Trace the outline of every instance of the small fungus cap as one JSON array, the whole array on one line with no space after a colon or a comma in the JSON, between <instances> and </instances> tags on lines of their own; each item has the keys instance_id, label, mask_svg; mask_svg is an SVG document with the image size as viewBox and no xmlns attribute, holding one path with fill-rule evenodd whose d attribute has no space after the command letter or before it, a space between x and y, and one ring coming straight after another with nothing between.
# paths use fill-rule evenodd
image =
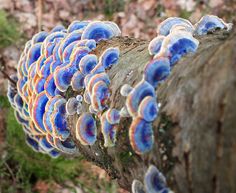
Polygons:
<instances>
[{"instance_id":1,"label":"small fungus cap","mask_svg":"<svg viewBox=\"0 0 236 193\"><path fill-rule=\"evenodd\" d=\"M135 86L133 90L131 91L127 97L126 102L127 109L129 113L131 116L136 117L137 115L139 105L143 99L144 98L147 96L150 96L155 97L155 91L152 85L148 83L149 82L143 80Z\"/></svg>"},{"instance_id":2,"label":"small fungus cap","mask_svg":"<svg viewBox=\"0 0 236 193\"><path fill-rule=\"evenodd\" d=\"M133 120L129 129L129 135L130 143L135 153L139 154L143 154L149 152L152 148L154 143L154 139L152 126L151 123L145 121L145 120L138 118L133 119Z\"/></svg>"},{"instance_id":3,"label":"small fungus cap","mask_svg":"<svg viewBox=\"0 0 236 193\"><path fill-rule=\"evenodd\" d=\"M78 105L79 103L75 97L71 97L71 99L70 97L66 103L66 107L65 105L66 109L66 113L69 115L75 115L77 111Z\"/></svg>"},{"instance_id":4,"label":"small fungus cap","mask_svg":"<svg viewBox=\"0 0 236 193\"><path fill-rule=\"evenodd\" d=\"M138 180L134 179L132 183L132 186L131 190L132 188L132 193L146 193L145 188L144 190L144 185L142 184L143 183Z\"/></svg>"},{"instance_id":5,"label":"small fungus cap","mask_svg":"<svg viewBox=\"0 0 236 193\"><path fill-rule=\"evenodd\" d=\"M106 117L107 121L111 124L118 124L120 121L120 113L117 109L113 108L111 108L107 110L106 113Z\"/></svg>"},{"instance_id":6,"label":"small fungus cap","mask_svg":"<svg viewBox=\"0 0 236 193\"><path fill-rule=\"evenodd\" d=\"M89 54L85 56L80 60L79 64L79 68L81 72L85 75L89 74L94 68L97 65L98 61L97 56L93 54Z\"/></svg>"},{"instance_id":7,"label":"small fungus cap","mask_svg":"<svg viewBox=\"0 0 236 193\"><path fill-rule=\"evenodd\" d=\"M166 187L167 186L165 177L163 175L155 166L151 165L148 169L146 173L144 178L144 182L146 190L149 190L150 193L153 193L162 192Z\"/></svg>"},{"instance_id":8,"label":"small fungus cap","mask_svg":"<svg viewBox=\"0 0 236 193\"><path fill-rule=\"evenodd\" d=\"M191 28L194 29L194 28L190 21L187 20L182 18L176 17L169 17L158 25L157 32L158 35L162 35L166 36L170 33L170 29L175 25L184 24L184 25L188 25L190 29Z\"/></svg>"},{"instance_id":9,"label":"small fungus cap","mask_svg":"<svg viewBox=\"0 0 236 193\"><path fill-rule=\"evenodd\" d=\"M79 118L76 124L76 137L80 142L83 145L92 145L96 142L97 136L97 131L96 122L92 115L89 113L83 113Z\"/></svg>"},{"instance_id":10,"label":"small fungus cap","mask_svg":"<svg viewBox=\"0 0 236 193\"><path fill-rule=\"evenodd\" d=\"M155 120L155 119L158 115L158 111L159 111L157 103L155 98L150 96L146 96L148 97L145 97L142 101L139 106L138 112L138 116L143 119L147 121L147 122L151 122Z\"/></svg>"},{"instance_id":11,"label":"small fungus cap","mask_svg":"<svg viewBox=\"0 0 236 193\"><path fill-rule=\"evenodd\" d=\"M122 85L122 86L120 90L121 95L127 97L125 96L129 96L127 95L133 90L133 86L132 88L129 84L126 84Z\"/></svg>"},{"instance_id":12,"label":"small fungus cap","mask_svg":"<svg viewBox=\"0 0 236 193\"><path fill-rule=\"evenodd\" d=\"M90 22L85 28L82 35L81 39L94 39L96 42L100 42L98 41L109 39L115 35L112 28L108 25L103 22L99 21L93 21L95 22Z\"/></svg>"},{"instance_id":13,"label":"small fungus cap","mask_svg":"<svg viewBox=\"0 0 236 193\"><path fill-rule=\"evenodd\" d=\"M160 51L162 43L165 37L165 36L160 35L156 37L149 43L148 49L149 51L150 56L151 55L155 55Z\"/></svg>"},{"instance_id":14,"label":"small fungus cap","mask_svg":"<svg viewBox=\"0 0 236 193\"><path fill-rule=\"evenodd\" d=\"M196 28L194 33L197 35L206 35L207 33L216 29L224 29L231 30L232 28L232 23L226 23L220 18L214 15L206 15L202 17L199 22L195 24L195 28Z\"/></svg>"},{"instance_id":15,"label":"small fungus cap","mask_svg":"<svg viewBox=\"0 0 236 193\"><path fill-rule=\"evenodd\" d=\"M152 60L147 64L146 65L144 71L144 79L148 82L155 88L157 88L159 82L163 81L164 80L169 76L170 72L170 63L169 58L165 57L160 57Z\"/></svg>"},{"instance_id":16,"label":"small fungus cap","mask_svg":"<svg viewBox=\"0 0 236 193\"><path fill-rule=\"evenodd\" d=\"M104 51L99 59L102 64L104 67L106 69L112 66L113 65L117 64L119 59L120 52L118 47L112 47L110 48L109 48Z\"/></svg>"}]
</instances>

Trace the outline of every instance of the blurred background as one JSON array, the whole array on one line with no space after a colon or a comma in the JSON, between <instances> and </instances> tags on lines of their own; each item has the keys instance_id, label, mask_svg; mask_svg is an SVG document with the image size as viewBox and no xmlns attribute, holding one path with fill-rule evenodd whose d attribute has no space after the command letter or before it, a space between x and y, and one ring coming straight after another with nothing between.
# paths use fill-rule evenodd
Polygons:
<instances>
[{"instance_id":1,"label":"blurred background","mask_svg":"<svg viewBox=\"0 0 236 193\"><path fill-rule=\"evenodd\" d=\"M7 80L7 76L15 72L18 60L26 41L39 31L44 30L48 31L58 24L62 24L67 27L74 20L110 20L116 22L121 29L123 36L131 36L149 41L156 36L156 29L158 24L166 18L173 16L177 16L189 19L194 25L204 14L212 14L217 15L222 18L227 22L232 22L235 16L236 8L236 2L232 0L139 0L0 0L0 158L0 193L11 192L67 193L71 192L82 193L128 193L119 188L115 181L110 179L105 172L97 167L92 165L82 158L65 158L51 159L47 156L42 154L33 152L25 143L24 135L20 125L16 122L13 112L6 98Z\"/></svg>"}]
</instances>

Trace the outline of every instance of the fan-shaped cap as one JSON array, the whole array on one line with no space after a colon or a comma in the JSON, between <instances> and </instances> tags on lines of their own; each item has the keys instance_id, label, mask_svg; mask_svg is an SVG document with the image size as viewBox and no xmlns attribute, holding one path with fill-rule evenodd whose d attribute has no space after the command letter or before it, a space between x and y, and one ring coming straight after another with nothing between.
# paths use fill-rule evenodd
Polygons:
<instances>
[{"instance_id":1,"label":"fan-shaped cap","mask_svg":"<svg viewBox=\"0 0 236 193\"><path fill-rule=\"evenodd\" d=\"M136 119L133 119L132 123L129 129L129 137L131 145L134 151L138 154L143 154L151 150L153 146L154 142L153 130L152 127L151 123L145 121L145 120L138 118L134 118Z\"/></svg>"},{"instance_id":2,"label":"fan-shaped cap","mask_svg":"<svg viewBox=\"0 0 236 193\"><path fill-rule=\"evenodd\" d=\"M69 137L67 139L63 141L57 138L54 138L54 144L57 149L62 152L68 154L73 154L75 153L77 149L75 144L73 140Z\"/></svg>"},{"instance_id":3,"label":"fan-shaped cap","mask_svg":"<svg viewBox=\"0 0 236 193\"><path fill-rule=\"evenodd\" d=\"M122 86L120 90L121 95L127 97L129 93L133 90L133 86L132 88L129 84L126 84L122 85Z\"/></svg>"},{"instance_id":4,"label":"fan-shaped cap","mask_svg":"<svg viewBox=\"0 0 236 193\"><path fill-rule=\"evenodd\" d=\"M76 91L78 91L84 88L84 80L85 76L78 70L77 72L73 74L71 81L71 85L73 90Z\"/></svg>"},{"instance_id":5,"label":"fan-shaped cap","mask_svg":"<svg viewBox=\"0 0 236 193\"><path fill-rule=\"evenodd\" d=\"M97 111L101 111L106 107L106 103L110 95L109 89L106 83L102 81L98 81L93 87L91 98L91 104L93 108Z\"/></svg>"},{"instance_id":6,"label":"fan-shaped cap","mask_svg":"<svg viewBox=\"0 0 236 193\"><path fill-rule=\"evenodd\" d=\"M155 193L162 192L166 187L167 186L165 177L163 175L155 166L151 165L150 165L145 175L144 180L145 188L151 193Z\"/></svg>"},{"instance_id":7,"label":"fan-shaped cap","mask_svg":"<svg viewBox=\"0 0 236 193\"><path fill-rule=\"evenodd\" d=\"M45 112L45 107L48 101L48 99L45 93L45 91L42 92L36 96L34 103L32 108L33 116L32 118L34 122L36 127L43 133L47 132L46 131L45 128L43 124L43 116Z\"/></svg>"},{"instance_id":8,"label":"fan-shaped cap","mask_svg":"<svg viewBox=\"0 0 236 193\"><path fill-rule=\"evenodd\" d=\"M161 56L168 57L170 58L170 65L172 66L179 61L180 58L185 55L189 53L193 53L197 50L199 42L197 39L193 38L192 34L188 32L184 31L174 31L174 32L168 35L164 40L160 51L154 58L157 58Z\"/></svg>"},{"instance_id":9,"label":"fan-shaped cap","mask_svg":"<svg viewBox=\"0 0 236 193\"><path fill-rule=\"evenodd\" d=\"M78 102L77 99L75 97L71 97L71 99L70 97L66 103L66 113L69 115L73 115L77 113L77 109L79 104L79 100Z\"/></svg>"},{"instance_id":10,"label":"fan-shaped cap","mask_svg":"<svg viewBox=\"0 0 236 193\"><path fill-rule=\"evenodd\" d=\"M114 146L116 141L117 125L112 124L111 125L108 121L106 117L107 117L106 113L108 112L105 112L102 116L100 122L101 120L101 131L103 135L104 139L104 147L112 147Z\"/></svg>"},{"instance_id":11,"label":"fan-shaped cap","mask_svg":"<svg viewBox=\"0 0 236 193\"><path fill-rule=\"evenodd\" d=\"M89 21L81 21L75 20L77 21L74 21L69 25L67 30L69 34L70 33L73 32L73 31L82 29L86 27L89 23Z\"/></svg>"},{"instance_id":12,"label":"fan-shaped cap","mask_svg":"<svg viewBox=\"0 0 236 193\"><path fill-rule=\"evenodd\" d=\"M79 64L79 68L81 72L85 75L89 74L97 64L98 60L97 61L97 56L93 54L89 54L85 56L80 60Z\"/></svg>"},{"instance_id":13,"label":"fan-shaped cap","mask_svg":"<svg viewBox=\"0 0 236 193\"><path fill-rule=\"evenodd\" d=\"M99 40L104 40L109 39L115 35L112 28L108 25L103 22L99 21L93 21L95 22L90 22L85 28L82 35L81 39L93 39L97 42L101 41Z\"/></svg>"},{"instance_id":14,"label":"fan-shaped cap","mask_svg":"<svg viewBox=\"0 0 236 193\"><path fill-rule=\"evenodd\" d=\"M132 193L146 193L145 188L144 190L144 185L142 184L143 183L138 180L134 179L132 183L132 186L131 190L132 188Z\"/></svg>"},{"instance_id":15,"label":"fan-shaped cap","mask_svg":"<svg viewBox=\"0 0 236 193\"><path fill-rule=\"evenodd\" d=\"M32 38L32 44L39 43L39 42L43 42L46 37L47 37L48 33L44 31L43 31L36 33Z\"/></svg>"},{"instance_id":16,"label":"fan-shaped cap","mask_svg":"<svg viewBox=\"0 0 236 193\"><path fill-rule=\"evenodd\" d=\"M192 29L192 32L194 28L190 21L187 20L182 18L176 17L169 17L169 18L165 20L158 25L157 32L158 35L162 35L166 36L170 33L170 29L175 25L184 24L190 26L188 27Z\"/></svg>"},{"instance_id":17,"label":"fan-shaped cap","mask_svg":"<svg viewBox=\"0 0 236 193\"><path fill-rule=\"evenodd\" d=\"M216 29L225 29L230 30L232 27L232 23L225 23L223 20L216 16L212 15L206 15L202 17L199 22L195 24L195 26L196 28L194 33L197 35L204 35L211 31L215 30Z\"/></svg>"},{"instance_id":18,"label":"fan-shaped cap","mask_svg":"<svg viewBox=\"0 0 236 193\"><path fill-rule=\"evenodd\" d=\"M120 114L119 110L118 110L114 108L111 108L107 110L106 113L106 117L107 121L111 124L118 124L120 121Z\"/></svg>"},{"instance_id":19,"label":"fan-shaped cap","mask_svg":"<svg viewBox=\"0 0 236 193\"><path fill-rule=\"evenodd\" d=\"M96 142L97 136L97 131L96 122L92 115L88 113L83 113L79 118L77 121L76 126L76 137L80 142L83 145L92 145Z\"/></svg>"},{"instance_id":20,"label":"fan-shaped cap","mask_svg":"<svg viewBox=\"0 0 236 193\"><path fill-rule=\"evenodd\" d=\"M157 88L159 82L163 81L164 80L169 76L170 72L170 63L169 58L165 57L160 57L152 60L147 64L146 65L144 71L144 79L148 82L155 88Z\"/></svg>"},{"instance_id":21,"label":"fan-shaped cap","mask_svg":"<svg viewBox=\"0 0 236 193\"><path fill-rule=\"evenodd\" d=\"M129 94L127 97L126 102L126 106L128 111L131 116L136 117L137 115L139 105L143 99L147 96L150 96L155 97L155 91L152 85L148 83L149 82L142 80L144 81L139 82Z\"/></svg>"},{"instance_id":22,"label":"fan-shaped cap","mask_svg":"<svg viewBox=\"0 0 236 193\"><path fill-rule=\"evenodd\" d=\"M102 64L104 67L106 69L112 66L113 65L117 64L119 59L120 52L118 47L112 47L107 49L102 53L102 54L99 59Z\"/></svg>"},{"instance_id":23,"label":"fan-shaped cap","mask_svg":"<svg viewBox=\"0 0 236 193\"><path fill-rule=\"evenodd\" d=\"M160 50L162 45L163 39L164 41L165 36L159 35L160 36L155 37L149 44L148 48L149 52L150 55L154 55L157 54Z\"/></svg>"},{"instance_id":24,"label":"fan-shaped cap","mask_svg":"<svg viewBox=\"0 0 236 193\"><path fill-rule=\"evenodd\" d=\"M26 135L26 144L30 147L35 151L38 152L39 150L39 145L37 140L35 140L37 139L29 135Z\"/></svg>"},{"instance_id":25,"label":"fan-shaped cap","mask_svg":"<svg viewBox=\"0 0 236 193\"><path fill-rule=\"evenodd\" d=\"M141 102L138 109L138 116L148 122L151 122L155 120L155 119L158 115L158 106L155 98L150 96L146 96Z\"/></svg>"}]
</instances>

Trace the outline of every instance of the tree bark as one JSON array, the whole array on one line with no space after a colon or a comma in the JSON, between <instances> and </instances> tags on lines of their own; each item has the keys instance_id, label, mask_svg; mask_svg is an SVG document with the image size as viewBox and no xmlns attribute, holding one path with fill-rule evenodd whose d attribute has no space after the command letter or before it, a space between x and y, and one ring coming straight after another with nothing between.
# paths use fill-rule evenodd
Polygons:
<instances>
[{"instance_id":1,"label":"tree bark","mask_svg":"<svg viewBox=\"0 0 236 193\"><path fill-rule=\"evenodd\" d=\"M73 134L73 137L80 152L88 161L92 162L107 171L111 178L116 179L121 187L130 191L133 179L137 179L142 181L149 164L153 164L159 168L167 178L169 187L177 193L236 193L236 48L236 35L235 30L230 33L224 31L220 31L203 37L196 37L200 40L200 44L197 53L188 55L179 61L173 69L171 74L167 80L159 86L156 92L158 97L158 101L161 105L159 116L153 124L155 136L155 144L151 152L141 156L134 153L130 145L128 137L128 132L131 122L131 118L122 118L119 127L117 135L117 142L115 146L111 148L103 148L103 138L99 126L99 121L97 121L98 128L98 141L92 146L83 146L75 137L75 126L78 116L76 115L68 118L69 127ZM151 58L148 53L148 42L132 38L124 37L118 37L110 40L101 42L94 52L98 57L107 48L113 46L119 46L121 51L119 64L111 68L108 72L111 82L110 88L112 93L109 107L120 109L124 106L126 98L120 95L120 89L123 84L127 83L133 86L142 79L143 70L145 65ZM71 96L77 94L70 91L67 96Z\"/></svg>"}]
</instances>

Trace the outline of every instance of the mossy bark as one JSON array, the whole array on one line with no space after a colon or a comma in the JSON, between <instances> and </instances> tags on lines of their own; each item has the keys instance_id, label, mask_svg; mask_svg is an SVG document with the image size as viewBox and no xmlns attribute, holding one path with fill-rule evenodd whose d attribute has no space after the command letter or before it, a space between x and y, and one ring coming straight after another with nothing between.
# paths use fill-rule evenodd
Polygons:
<instances>
[{"instance_id":1,"label":"mossy bark","mask_svg":"<svg viewBox=\"0 0 236 193\"><path fill-rule=\"evenodd\" d=\"M99 121L97 121L98 129L98 141L92 146L82 146L79 141L75 139L75 127L78 116L69 117L69 126L81 154L88 160L106 170L111 177L117 180L120 186L126 190L130 190L133 179L138 179L142 181L145 172L150 164L156 165L164 174L167 178L169 186L177 193L232 193L236 192L236 48L236 32L219 32L202 37L196 37L200 40L200 44L197 53L189 55L180 60L173 69L169 78L159 86L156 92L158 97L158 102L161 103L161 107L158 119L153 123L155 138L155 144L151 152L141 156L134 153L130 145L128 137L128 132L131 122L131 118L122 118L117 135L117 141L115 146L111 148L103 148L103 139L100 129ZM120 89L123 84L127 83L133 86L141 80L145 64L151 59L147 51L148 42L126 37L119 37L107 41L101 42L95 51L95 55L101 55L102 51L109 47L116 46L120 47L121 53L119 64L111 68L108 72L111 82L110 88L112 93L110 100L110 107L121 109L125 103L125 97L120 96Z\"/></svg>"}]
</instances>

